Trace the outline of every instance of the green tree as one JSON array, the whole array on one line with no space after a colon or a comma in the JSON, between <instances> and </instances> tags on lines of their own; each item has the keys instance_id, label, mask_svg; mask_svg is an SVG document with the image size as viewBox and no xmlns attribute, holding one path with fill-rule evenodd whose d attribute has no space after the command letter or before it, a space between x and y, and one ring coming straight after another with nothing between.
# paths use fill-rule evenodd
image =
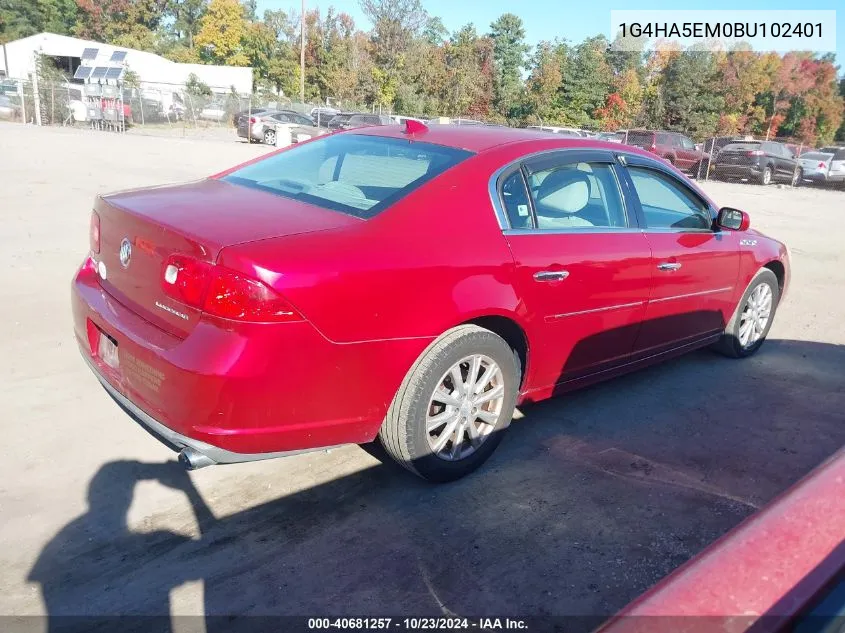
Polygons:
<instances>
[{"instance_id":1,"label":"green tree","mask_svg":"<svg viewBox=\"0 0 845 633\"><path fill-rule=\"evenodd\" d=\"M703 49L697 49L693 47L673 57L663 70L662 94L665 106L664 125L669 129L680 131L698 138L702 138L713 135L717 132L720 116L724 107L724 98L720 93L718 64L713 53Z\"/></svg>"},{"instance_id":2,"label":"green tree","mask_svg":"<svg viewBox=\"0 0 845 633\"><path fill-rule=\"evenodd\" d=\"M194 39L199 30L201 20L208 6L208 0L170 0L168 7L168 13L173 18L172 30L178 42L189 49L193 49L194 45Z\"/></svg>"},{"instance_id":3,"label":"green tree","mask_svg":"<svg viewBox=\"0 0 845 633\"><path fill-rule=\"evenodd\" d=\"M494 71L494 104L497 111L507 117L518 105L518 101L522 86L521 73L529 48L525 42L525 32L522 19L511 13L505 13L490 25L490 35L493 45Z\"/></svg>"},{"instance_id":4,"label":"green tree","mask_svg":"<svg viewBox=\"0 0 845 633\"><path fill-rule=\"evenodd\" d=\"M77 20L79 9L75 0L1 0L0 5L0 44L46 31L54 33L71 35Z\"/></svg>"},{"instance_id":5,"label":"green tree","mask_svg":"<svg viewBox=\"0 0 845 633\"><path fill-rule=\"evenodd\" d=\"M244 9L238 0L211 0L205 14L200 21L200 27L195 39L195 45L201 49L201 56L210 63L227 65L242 66L248 65L249 60L244 51L243 41L247 34L248 24L244 18Z\"/></svg>"},{"instance_id":6,"label":"green tree","mask_svg":"<svg viewBox=\"0 0 845 633\"><path fill-rule=\"evenodd\" d=\"M585 40L573 48L570 55L565 60L563 72L563 82L560 106L567 122L580 126L595 127L599 124L594 113L606 104L607 95L611 92L613 76L605 57L608 43L604 36L596 36Z\"/></svg>"}]
</instances>

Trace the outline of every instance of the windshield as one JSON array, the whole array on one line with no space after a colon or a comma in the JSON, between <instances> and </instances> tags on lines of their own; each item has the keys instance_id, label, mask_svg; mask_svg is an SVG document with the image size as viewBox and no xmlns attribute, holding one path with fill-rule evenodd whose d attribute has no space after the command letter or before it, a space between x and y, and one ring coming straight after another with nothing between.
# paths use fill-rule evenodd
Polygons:
<instances>
[{"instance_id":1,"label":"windshield","mask_svg":"<svg viewBox=\"0 0 845 633\"><path fill-rule=\"evenodd\" d=\"M222 178L226 182L261 189L278 195L364 218L372 217L429 180L472 155L469 151L442 146L399 139L352 134L329 135L244 167Z\"/></svg>"}]
</instances>

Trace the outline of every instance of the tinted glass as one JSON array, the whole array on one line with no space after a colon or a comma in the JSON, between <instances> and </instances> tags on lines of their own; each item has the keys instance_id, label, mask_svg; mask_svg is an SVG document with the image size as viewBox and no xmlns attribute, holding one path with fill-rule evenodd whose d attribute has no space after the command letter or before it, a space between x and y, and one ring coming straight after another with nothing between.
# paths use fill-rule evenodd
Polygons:
<instances>
[{"instance_id":1,"label":"tinted glass","mask_svg":"<svg viewBox=\"0 0 845 633\"><path fill-rule=\"evenodd\" d=\"M470 156L471 152L442 146L396 139L349 134L323 137L309 143L295 147L242 168L224 177L224 181L267 191L278 195L364 218L372 217L429 180Z\"/></svg>"},{"instance_id":2,"label":"tinted glass","mask_svg":"<svg viewBox=\"0 0 845 633\"><path fill-rule=\"evenodd\" d=\"M624 211L618 186L610 165L602 163L564 163L530 172L528 182L536 213L537 229L569 229L622 227L626 226Z\"/></svg>"},{"instance_id":3,"label":"tinted glass","mask_svg":"<svg viewBox=\"0 0 845 633\"><path fill-rule=\"evenodd\" d=\"M628 170L632 180L644 214L648 228L699 229L710 229L712 221L706 204L688 191L686 187L672 177L658 171L645 168L630 166Z\"/></svg>"},{"instance_id":4,"label":"tinted glass","mask_svg":"<svg viewBox=\"0 0 845 633\"><path fill-rule=\"evenodd\" d=\"M686 137L681 136L680 138L683 148L686 149L690 150L695 148L695 144L692 141L692 140Z\"/></svg>"},{"instance_id":5,"label":"tinted glass","mask_svg":"<svg viewBox=\"0 0 845 633\"><path fill-rule=\"evenodd\" d=\"M501 187L501 196L504 208L508 217L510 227L516 229L533 228L533 220L531 216L529 199L520 170L517 170L503 180Z\"/></svg>"},{"instance_id":6,"label":"tinted glass","mask_svg":"<svg viewBox=\"0 0 845 633\"><path fill-rule=\"evenodd\" d=\"M722 151L725 152L730 152L735 151L739 152L744 151L752 151L761 149L761 142L756 142L751 141L749 142L743 142L731 143L725 146Z\"/></svg>"},{"instance_id":7,"label":"tinted glass","mask_svg":"<svg viewBox=\"0 0 845 633\"><path fill-rule=\"evenodd\" d=\"M629 131L627 137L627 144L645 148L649 147L653 144L655 137L654 133L646 132Z\"/></svg>"}]
</instances>

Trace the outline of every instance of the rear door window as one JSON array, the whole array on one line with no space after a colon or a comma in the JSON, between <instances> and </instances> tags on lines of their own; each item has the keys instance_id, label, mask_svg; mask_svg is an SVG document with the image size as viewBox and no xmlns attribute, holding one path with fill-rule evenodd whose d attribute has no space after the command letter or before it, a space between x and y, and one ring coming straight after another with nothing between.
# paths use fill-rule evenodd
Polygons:
<instances>
[{"instance_id":1,"label":"rear door window","mask_svg":"<svg viewBox=\"0 0 845 633\"><path fill-rule=\"evenodd\" d=\"M625 211L613 168L609 163L595 162L561 162L549 164L549 159L527 164L529 190L535 213L536 228L541 230L570 229L621 228L627 226Z\"/></svg>"},{"instance_id":2,"label":"rear door window","mask_svg":"<svg viewBox=\"0 0 845 633\"><path fill-rule=\"evenodd\" d=\"M426 182L473 155L470 151L443 146L392 138L351 134L324 137L273 155L228 174L221 179L239 185L260 189L278 195L364 218L372 217Z\"/></svg>"}]
</instances>

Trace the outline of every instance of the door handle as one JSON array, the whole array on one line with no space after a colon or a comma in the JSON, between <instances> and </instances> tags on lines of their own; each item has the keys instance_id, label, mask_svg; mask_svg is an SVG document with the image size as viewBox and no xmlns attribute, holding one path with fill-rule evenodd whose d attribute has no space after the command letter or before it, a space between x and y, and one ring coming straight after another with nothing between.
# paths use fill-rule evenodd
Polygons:
<instances>
[{"instance_id":1,"label":"door handle","mask_svg":"<svg viewBox=\"0 0 845 633\"><path fill-rule=\"evenodd\" d=\"M682 266L682 264L677 262L663 262L657 265L658 270L665 271L674 271L679 270Z\"/></svg>"},{"instance_id":2,"label":"door handle","mask_svg":"<svg viewBox=\"0 0 845 633\"><path fill-rule=\"evenodd\" d=\"M565 279L569 276L569 272L564 270L565 271L542 271L538 272L533 275L534 279L539 282L544 282L561 281Z\"/></svg>"}]
</instances>

